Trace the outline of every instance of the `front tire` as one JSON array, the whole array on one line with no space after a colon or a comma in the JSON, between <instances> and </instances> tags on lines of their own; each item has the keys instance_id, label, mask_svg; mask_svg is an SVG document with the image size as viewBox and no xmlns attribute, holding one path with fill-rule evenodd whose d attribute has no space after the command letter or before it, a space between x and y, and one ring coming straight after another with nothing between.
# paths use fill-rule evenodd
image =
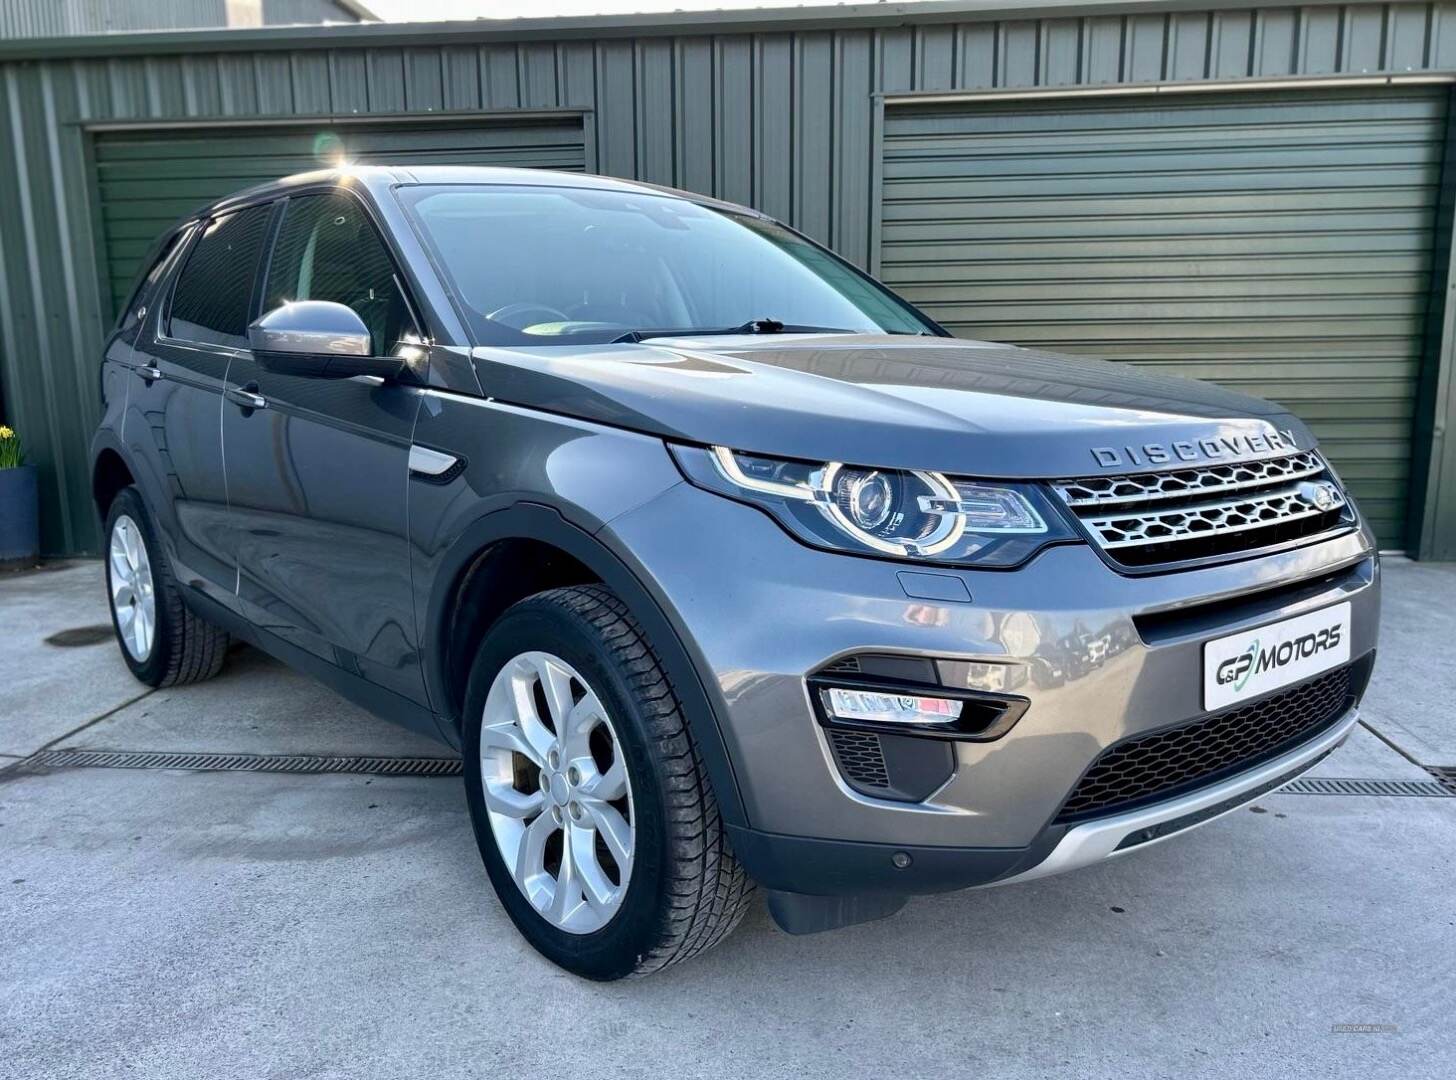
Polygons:
<instances>
[{"instance_id":1,"label":"front tire","mask_svg":"<svg viewBox=\"0 0 1456 1080\"><path fill-rule=\"evenodd\" d=\"M230 635L197 616L185 606L180 588L157 539L150 517L137 489L129 486L118 493L110 506L105 525L106 578L113 623L122 656L136 679L151 687L164 687L201 681L215 676L223 667Z\"/></svg>"},{"instance_id":2,"label":"front tire","mask_svg":"<svg viewBox=\"0 0 1456 1080\"><path fill-rule=\"evenodd\" d=\"M709 949L733 931L751 903L754 887L728 848L712 790L672 686L640 628L617 596L599 585L546 591L516 604L494 625L479 648L467 687L463 739L467 798L477 842L496 893L517 928L539 952L568 971L600 981L650 973Z\"/></svg>"}]
</instances>

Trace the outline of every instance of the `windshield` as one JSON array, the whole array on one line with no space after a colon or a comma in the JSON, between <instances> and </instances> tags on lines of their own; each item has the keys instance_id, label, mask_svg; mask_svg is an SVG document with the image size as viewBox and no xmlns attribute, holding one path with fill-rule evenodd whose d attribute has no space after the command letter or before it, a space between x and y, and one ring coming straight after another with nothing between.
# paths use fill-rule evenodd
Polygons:
<instances>
[{"instance_id":1,"label":"windshield","mask_svg":"<svg viewBox=\"0 0 1456 1080\"><path fill-rule=\"evenodd\" d=\"M444 185L403 188L401 193L468 316L477 345L596 343L638 339L656 334L739 330L746 333L802 330L912 334L935 333L935 327L877 283L785 227L753 216L722 211L670 196L593 189L504 185Z\"/></svg>"}]
</instances>

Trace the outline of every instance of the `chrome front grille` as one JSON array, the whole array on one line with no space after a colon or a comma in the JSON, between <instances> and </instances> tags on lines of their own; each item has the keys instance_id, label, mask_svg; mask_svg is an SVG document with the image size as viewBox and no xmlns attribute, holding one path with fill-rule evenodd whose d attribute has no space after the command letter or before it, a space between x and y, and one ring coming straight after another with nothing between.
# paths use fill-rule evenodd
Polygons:
<instances>
[{"instance_id":1,"label":"chrome front grille","mask_svg":"<svg viewBox=\"0 0 1456 1080\"><path fill-rule=\"evenodd\" d=\"M1059 493L1070 507L1075 509L1180 498L1196 495L1213 495L1315 476L1325 472L1325 465L1314 451L1306 451L1270 460L1120 476L1095 477L1063 482L1057 485Z\"/></svg>"},{"instance_id":2,"label":"chrome front grille","mask_svg":"<svg viewBox=\"0 0 1456 1080\"><path fill-rule=\"evenodd\" d=\"M1083 525L1090 537L1114 560L1127 566L1143 566L1239 554L1319 534L1353 520L1347 499L1317 452L1304 451L1273 459L1116 476L1087 477L1055 482L1052 488Z\"/></svg>"},{"instance_id":3,"label":"chrome front grille","mask_svg":"<svg viewBox=\"0 0 1456 1080\"><path fill-rule=\"evenodd\" d=\"M1330 503L1320 507L1299 485L1244 495L1238 498L1211 503L1198 502L1185 508L1154 510L1089 517L1084 520L1107 549L1160 543L1208 534L1243 531L1328 512L1345 504L1343 496L1331 489L1325 493Z\"/></svg>"}]
</instances>

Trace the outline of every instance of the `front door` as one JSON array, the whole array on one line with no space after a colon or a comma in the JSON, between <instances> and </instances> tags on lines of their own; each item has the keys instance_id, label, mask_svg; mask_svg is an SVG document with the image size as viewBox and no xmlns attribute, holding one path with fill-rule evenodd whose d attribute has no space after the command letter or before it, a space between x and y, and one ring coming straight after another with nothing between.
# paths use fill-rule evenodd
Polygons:
<instances>
[{"instance_id":1,"label":"front door","mask_svg":"<svg viewBox=\"0 0 1456 1080\"><path fill-rule=\"evenodd\" d=\"M246 355L246 325L271 208L266 206L245 209L204 223L182 256L185 260L167 305L159 294L145 314L135 343L123 435L149 507L158 520L158 529L178 581L229 608L234 606L236 566L230 550L221 438L222 398L229 364Z\"/></svg>"},{"instance_id":2,"label":"front door","mask_svg":"<svg viewBox=\"0 0 1456 1080\"><path fill-rule=\"evenodd\" d=\"M244 617L293 645L413 701L426 702L411 597L406 522L408 455L420 394L410 386L369 377L331 379L281 375L266 370L248 354L232 363L222 423L239 604ZM294 300L329 300L352 307L370 328L376 355L390 355L418 334L388 252L360 203L350 195L336 192L293 196L286 201L263 288L262 312Z\"/></svg>"}]
</instances>

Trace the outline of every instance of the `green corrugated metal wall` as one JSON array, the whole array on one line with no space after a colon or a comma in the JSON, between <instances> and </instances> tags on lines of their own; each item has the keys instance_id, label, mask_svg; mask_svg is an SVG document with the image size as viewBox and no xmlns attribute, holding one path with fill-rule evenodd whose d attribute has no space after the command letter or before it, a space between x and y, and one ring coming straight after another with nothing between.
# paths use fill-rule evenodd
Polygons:
<instances>
[{"instance_id":1,"label":"green corrugated metal wall","mask_svg":"<svg viewBox=\"0 0 1456 1080\"><path fill-rule=\"evenodd\" d=\"M1310 424L1387 547L1404 547L1412 444L1443 152L1446 100L1444 87L1348 91L1166 95L1153 102L1126 98L929 108L895 107L886 116L881 276L958 334L1096 355L1203 379L1283 402Z\"/></svg>"},{"instance_id":2,"label":"green corrugated metal wall","mask_svg":"<svg viewBox=\"0 0 1456 1080\"><path fill-rule=\"evenodd\" d=\"M43 476L45 548L52 552L96 549L89 499L87 441L96 420L95 359L111 317L113 294L92 161L102 125L160 126L188 121L216 131L233 122L285 121L325 126L334 118L491 119L483 115L523 109L578 109L585 115L588 165L604 173L681 186L753 205L789 220L858 263L868 264L874 227L877 93L1098 86L1115 83L1456 70L1456 3L1281 4L1216 11L1187 11L1188 0L1170 0L1165 6L1083 16L1062 7L1008 20L977 14L970 5L892 5L807 13L790 9L629 17L522 30L488 21L448 27L349 26L320 31L218 32L45 45L0 43L0 379L6 415L23 426ZM1443 495L1446 529L1456 531L1456 439L1434 488Z\"/></svg>"},{"instance_id":3,"label":"green corrugated metal wall","mask_svg":"<svg viewBox=\"0 0 1456 1080\"><path fill-rule=\"evenodd\" d=\"M122 304L143 255L163 229L198 206L250 186L317 167L318 156L340 153L358 164L397 162L512 166L584 171L583 129L579 117L463 126L458 124L420 126L389 124L367 127L315 127L224 132L215 130L102 133L95 140L94 157L109 285L114 310Z\"/></svg>"}]
</instances>

